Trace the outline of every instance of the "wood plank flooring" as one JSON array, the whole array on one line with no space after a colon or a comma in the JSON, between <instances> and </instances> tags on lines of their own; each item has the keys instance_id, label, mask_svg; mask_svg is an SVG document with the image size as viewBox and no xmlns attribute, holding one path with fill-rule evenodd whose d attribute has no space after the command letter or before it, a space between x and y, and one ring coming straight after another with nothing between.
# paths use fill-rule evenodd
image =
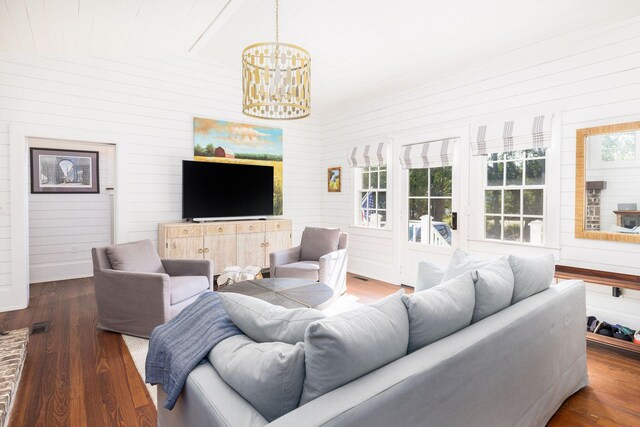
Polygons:
<instances>
[{"instance_id":1,"label":"wood plank flooring","mask_svg":"<svg viewBox=\"0 0 640 427\"><path fill-rule=\"evenodd\" d=\"M20 389L15 402L9 427L36 426L156 426L156 411L120 335L96 330L96 310L91 278L32 285L29 309L0 314L0 323L9 330L24 327L36 322L50 320L49 332L31 336ZM567 400L551 420L548 426L640 426L640 360L632 356L590 344L588 348L588 362L591 384ZM357 296L362 303L372 302L397 290L396 286L370 279L365 282L350 274L348 281L349 293Z\"/></svg>"}]
</instances>

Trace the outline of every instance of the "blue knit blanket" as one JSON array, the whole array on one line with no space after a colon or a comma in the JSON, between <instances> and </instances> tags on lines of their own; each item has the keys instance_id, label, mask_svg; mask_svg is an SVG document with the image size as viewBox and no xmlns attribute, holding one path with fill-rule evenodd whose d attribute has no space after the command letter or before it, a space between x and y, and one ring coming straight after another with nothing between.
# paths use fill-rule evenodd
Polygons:
<instances>
[{"instance_id":1,"label":"blue knit blanket","mask_svg":"<svg viewBox=\"0 0 640 427\"><path fill-rule=\"evenodd\" d=\"M219 294L212 292L205 292L200 297L167 323L156 327L151 334L145 368L147 383L161 385L167 396L164 407L171 410L175 404L190 372L200 363L206 361L205 357L212 348L224 339L242 333L233 323L223 307Z\"/></svg>"}]
</instances>

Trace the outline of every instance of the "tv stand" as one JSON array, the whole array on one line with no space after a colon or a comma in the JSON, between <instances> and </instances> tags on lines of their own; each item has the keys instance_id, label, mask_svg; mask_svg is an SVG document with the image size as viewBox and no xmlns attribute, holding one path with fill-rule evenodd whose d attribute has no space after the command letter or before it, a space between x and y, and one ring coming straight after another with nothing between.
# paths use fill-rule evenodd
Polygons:
<instances>
[{"instance_id":1,"label":"tv stand","mask_svg":"<svg viewBox=\"0 0 640 427\"><path fill-rule=\"evenodd\" d=\"M292 222L287 219L246 219L239 221L224 221L204 223L188 222L182 222L159 224L158 249L161 258L188 259L209 259L213 262L214 274L219 274L226 267L237 265L243 267L254 265L263 268L269 268L269 256L271 252L291 248L291 238Z\"/></svg>"}]
</instances>

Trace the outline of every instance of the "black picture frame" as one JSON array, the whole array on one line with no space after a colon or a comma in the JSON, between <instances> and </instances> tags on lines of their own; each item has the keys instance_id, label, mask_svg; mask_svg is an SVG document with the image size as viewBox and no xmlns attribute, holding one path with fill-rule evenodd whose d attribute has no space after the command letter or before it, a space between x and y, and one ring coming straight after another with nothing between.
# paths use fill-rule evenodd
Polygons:
<instances>
[{"instance_id":1,"label":"black picture frame","mask_svg":"<svg viewBox=\"0 0 640 427\"><path fill-rule=\"evenodd\" d=\"M57 194L95 194L100 193L99 174L99 151L90 151L31 147L30 152L30 166L31 194Z\"/></svg>"}]
</instances>

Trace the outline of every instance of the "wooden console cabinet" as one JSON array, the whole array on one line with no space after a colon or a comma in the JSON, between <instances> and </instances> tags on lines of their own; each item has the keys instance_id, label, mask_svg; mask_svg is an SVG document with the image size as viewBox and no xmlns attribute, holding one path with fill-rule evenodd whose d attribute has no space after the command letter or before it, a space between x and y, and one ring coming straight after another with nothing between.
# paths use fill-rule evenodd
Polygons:
<instances>
[{"instance_id":1,"label":"wooden console cabinet","mask_svg":"<svg viewBox=\"0 0 640 427\"><path fill-rule=\"evenodd\" d=\"M291 221L283 219L259 221L230 221L206 223L167 223L159 225L158 251L162 258L192 259L209 259L213 261L214 267L214 274L218 274L227 267L236 265L244 267L250 265L255 265L264 268L269 268L269 256L271 252L291 248Z\"/></svg>"}]
</instances>

